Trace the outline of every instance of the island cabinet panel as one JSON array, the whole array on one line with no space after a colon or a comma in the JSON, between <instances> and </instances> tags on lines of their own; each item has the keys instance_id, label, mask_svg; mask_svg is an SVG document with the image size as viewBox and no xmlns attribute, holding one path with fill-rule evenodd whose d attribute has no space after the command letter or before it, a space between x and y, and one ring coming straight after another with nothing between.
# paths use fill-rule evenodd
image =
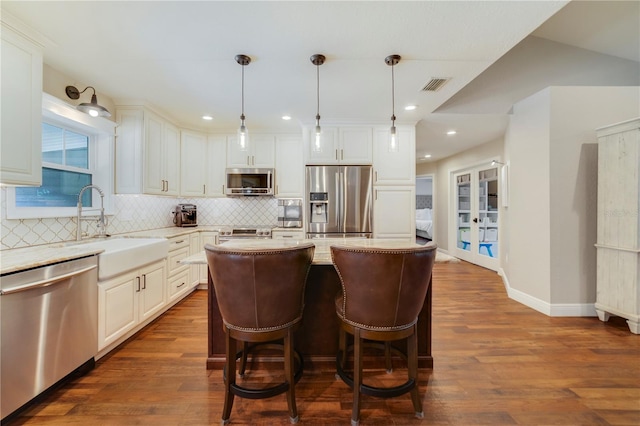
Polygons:
<instances>
[{"instance_id":1,"label":"island cabinet panel","mask_svg":"<svg viewBox=\"0 0 640 426\"><path fill-rule=\"evenodd\" d=\"M597 225L597 291L595 307L601 321L608 321L610 314L626 318L630 331L635 334L640 334L640 142L640 118L598 129L598 180Z\"/></svg>"}]
</instances>

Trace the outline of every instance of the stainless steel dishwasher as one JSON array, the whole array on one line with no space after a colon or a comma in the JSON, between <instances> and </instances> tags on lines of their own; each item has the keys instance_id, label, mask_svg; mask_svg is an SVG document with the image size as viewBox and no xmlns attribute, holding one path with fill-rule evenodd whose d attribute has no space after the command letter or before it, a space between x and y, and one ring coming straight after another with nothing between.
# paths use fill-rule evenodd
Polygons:
<instances>
[{"instance_id":1,"label":"stainless steel dishwasher","mask_svg":"<svg viewBox=\"0 0 640 426\"><path fill-rule=\"evenodd\" d=\"M97 255L0 276L0 358L1 362L0 381L0 411L2 420L35 397L80 367L89 368L95 364L94 357L97 352L97 315L98 305L97 270Z\"/></svg>"}]
</instances>

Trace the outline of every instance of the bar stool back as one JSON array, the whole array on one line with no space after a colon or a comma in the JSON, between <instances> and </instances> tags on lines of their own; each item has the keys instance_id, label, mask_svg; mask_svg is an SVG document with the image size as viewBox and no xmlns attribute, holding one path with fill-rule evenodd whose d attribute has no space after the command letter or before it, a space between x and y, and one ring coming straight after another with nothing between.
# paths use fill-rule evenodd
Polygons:
<instances>
[{"instance_id":1,"label":"bar stool back","mask_svg":"<svg viewBox=\"0 0 640 426\"><path fill-rule=\"evenodd\" d=\"M336 361L338 375L354 390L351 424L359 425L360 393L380 397L393 397L410 392L416 415L423 418L422 403L419 396L417 384L418 376L417 322L429 285L437 246L430 245L404 249L385 249L339 246L331 246L332 259L341 281L343 292L336 297L336 312L341 321L339 340L339 350ZM404 384L389 388L369 386L362 383L363 340L383 342L387 370L391 371L391 350L407 360L408 380ZM352 377L344 371L347 357L346 333L353 335L354 368ZM406 353L390 345L391 341L407 339Z\"/></svg>"},{"instance_id":2,"label":"bar stool back","mask_svg":"<svg viewBox=\"0 0 640 426\"><path fill-rule=\"evenodd\" d=\"M296 423L298 419L294 387L302 372L302 358L294 352L293 332L302 319L305 285L315 248L312 242L291 247L272 249L240 249L221 246L205 245L206 256L223 322L226 340L225 383L225 399L222 417L222 425L229 423L234 395L254 399L267 398L286 392L291 423ZM242 357L241 375L243 375L249 343L261 344L283 339L285 383L261 389L251 389L236 384L236 359ZM243 342L243 351L237 352L237 341ZM294 372L295 357L298 367Z\"/></svg>"}]
</instances>

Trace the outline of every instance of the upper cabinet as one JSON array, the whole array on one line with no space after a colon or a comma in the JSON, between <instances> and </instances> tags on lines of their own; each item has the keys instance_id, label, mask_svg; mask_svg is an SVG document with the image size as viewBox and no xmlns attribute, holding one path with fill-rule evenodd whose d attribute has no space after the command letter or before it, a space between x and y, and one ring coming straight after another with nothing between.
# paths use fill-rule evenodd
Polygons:
<instances>
[{"instance_id":1,"label":"upper cabinet","mask_svg":"<svg viewBox=\"0 0 640 426\"><path fill-rule=\"evenodd\" d=\"M178 129L172 124L158 115L145 108L136 106L130 107L117 107L116 120L118 122L116 144L116 193L143 193L161 195L178 195L180 188L180 139Z\"/></svg>"},{"instance_id":2,"label":"upper cabinet","mask_svg":"<svg viewBox=\"0 0 640 426\"><path fill-rule=\"evenodd\" d=\"M181 148L180 161L180 168L181 172L180 183L180 195L186 197L199 197L206 196L207 190L207 139L206 135L184 130L181 133L180 150Z\"/></svg>"},{"instance_id":3,"label":"upper cabinet","mask_svg":"<svg viewBox=\"0 0 640 426\"><path fill-rule=\"evenodd\" d=\"M374 176L374 185L411 185L415 184L415 128L412 126L397 126L398 145L396 150L390 149L390 131L389 127L379 127L374 130L373 154Z\"/></svg>"},{"instance_id":4,"label":"upper cabinet","mask_svg":"<svg viewBox=\"0 0 640 426\"><path fill-rule=\"evenodd\" d=\"M227 152L227 168L244 168L248 167L263 168L271 168L275 167L275 136L262 134L249 134L248 140L244 147L240 146L236 136L228 137Z\"/></svg>"},{"instance_id":5,"label":"upper cabinet","mask_svg":"<svg viewBox=\"0 0 640 426\"><path fill-rule=\"evenodd\" d=\"M227 137L223 135L209 135L208 138L207 163L207 196L212 197L221 197L225 196L226 172L225 174L226 163Z\"/></svg>"},{"instance_id":6,"label":"upper cabinet","mask_svg":"<svg viewBox=\"0 0 640 426\"><path fill-rule=\"evenodd\" d=\"M315 129L311 128L305 131L306 163L310 165L318 164L322 165L327 164L354 164L361 165L372 164L372 127L342 127L338 128L330 127L323 127L319 140L316 140Z\"/></svg>"},{"instance_id":7,"label":"upper cabinet","mask_svg":"<svg viewBox=\"0 0 640 426\"><path fill-rule=\"evenodd\" d=\"M304 175L303 154L302 139L300 135L280 135L276 137L276 156L275 167L276 171L275 175L276 179L275 196L281 198L302 198L304 191Z\"/></svg>"},{"instance_id":8,"label":"upper cabinet","mask_svg":"<svg viewBox=\"0 0 640 426\"><path fill-rule=\"evenodd\" d=\"M41 186L42 174L41 168L42 132L42 96L43 60L40 48L9 28L3 22L1 28L1 103L3 107L1 117L1 147L0 180L1 184Z\"/></svg>"}]
</instances>

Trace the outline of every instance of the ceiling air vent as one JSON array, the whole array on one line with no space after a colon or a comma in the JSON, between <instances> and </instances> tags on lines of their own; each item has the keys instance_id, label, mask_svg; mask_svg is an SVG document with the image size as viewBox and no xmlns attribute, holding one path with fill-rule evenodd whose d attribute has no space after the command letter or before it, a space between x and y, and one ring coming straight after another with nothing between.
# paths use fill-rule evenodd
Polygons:
<instances>
[{"instance_id":1,"label":"ceiling air vent","mask_svg":"<svg viewBox=\"0 0 640 426\"><path fill-rule=\"evenodd\" d=\"M434 92L438 90L451 79L449 78L431 78L431 80L423 87L422 91L430 92Z\"/></svg>"}]
</instances>

